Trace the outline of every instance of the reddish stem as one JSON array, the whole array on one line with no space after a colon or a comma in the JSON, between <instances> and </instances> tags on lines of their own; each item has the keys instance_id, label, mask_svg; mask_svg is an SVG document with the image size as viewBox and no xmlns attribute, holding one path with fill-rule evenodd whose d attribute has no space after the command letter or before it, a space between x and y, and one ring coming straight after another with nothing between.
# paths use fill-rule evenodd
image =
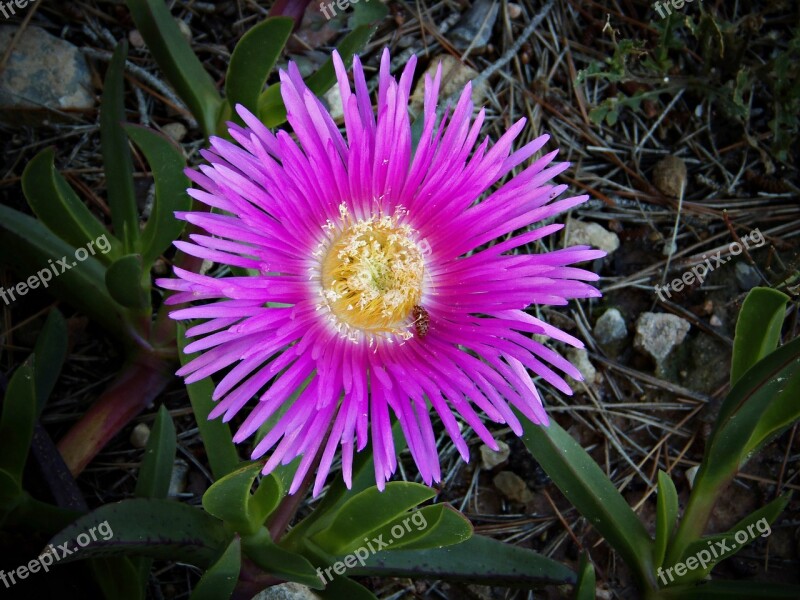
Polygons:
<instances>
[{"instance_id":1,"label":"reddish stem","mask_svg":"<svg viewBox=\"0 0 800 600\"><path fill-rule=\"evenodd\" d=\"M115 435L158 396L173 377L169 363L148 353L139 353L134 356L117 376L114 381L93 404L86 413L68 432L58 443L58 448L66 464L73 476L77 476Z\"/></svg>"}]
</instances>

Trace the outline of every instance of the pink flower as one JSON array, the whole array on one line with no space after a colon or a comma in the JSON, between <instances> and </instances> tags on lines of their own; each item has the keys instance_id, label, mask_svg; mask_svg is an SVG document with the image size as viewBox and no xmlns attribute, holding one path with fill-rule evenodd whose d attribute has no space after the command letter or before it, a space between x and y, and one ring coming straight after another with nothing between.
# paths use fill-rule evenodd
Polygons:
<instances>
[{"instance_id":1,"label":"pink flower","mask_svg":"<svg viewBox=\"0 0 800 600\"><path fill-rule=\"evenodd\" d=\"M271 452L263 473L303 455L290 492L294 494L324 443L313 494L320 493L340 444L344 482L351 484L353 454L372 442L376 482L381 489L397 468L391 431L391 414L398 419L422 478L428 485L442 477L429 409L434 409L465 461L470 455L459 429L459 417L489 446L497 447L479 413L519 434L523 430L510 405L539 425L549 423L529 370L565 394L572 392L556 369L578 380L581 373L562 357L530 336L538 333L580 348L581 342L524 311L531 304L566 305L569 299L597 297L596 274L567 265L604 256L604 252L581 246L540 254L525 251L563 225L534 226L588 199L586 195L554 201L568 186L550 183L569 163L551 164L558 151L549 152L491 193L491 188L545 145L549 136L542 136L512 153L512 144L525 125L521 119L495 143L477 143L485 112L474 118L469 83L449 117L435 117L442 70L425 79L424 123L418 147L414 150L407 106L416 59L412 57L398 81L389 74L389 53L383 52L375 117L360 60L354 60L354 92L339 55L333 54L344 110L346 136L342 135L323 105L305 86L295 65L280 73L282 94L294 134L270 131L242 106L236 109L248 127L229 126L237 145L216 137L202 156L210 163L189 174L198 187L189 194L219 212L190 212L177 215L207 232L175 245L184 252L213 262L253 270L257 275L215 278L175 268L176 279L160 279L161 287L178 291L167 303L207 302L172 312L173 319L206 319L186 332L194 340L185 351L203 353L177 372L189 383L224 372L215 389L213 416L228 421L254 398L254 406L233 439L242 443L279 410L286 410L252 452L254 459ZM293 403L289 398L304 385Z\"/></svg>"}]
</instances>

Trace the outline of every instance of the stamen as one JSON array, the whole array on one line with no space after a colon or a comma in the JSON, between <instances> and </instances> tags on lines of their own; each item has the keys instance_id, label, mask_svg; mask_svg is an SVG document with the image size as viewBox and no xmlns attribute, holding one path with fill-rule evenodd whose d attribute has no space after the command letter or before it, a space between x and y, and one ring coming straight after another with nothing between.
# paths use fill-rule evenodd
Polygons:
<instances>
[{"instance_id":1,"label":"stamen","mask_svg":"<svg viewBox=\"0 0 800 600\"><path fill-rule=\"evenodd\" d=\"M320 258L321 301L317 308L329 309L329 317L336 330L351 339L357 340L361 333L376 334L398 334L404 339L412 338L413 308L420 303L424 272L423 252L416 241L416 231L406 224L399 224L399 219L407 213L403 208L391 216L381 215L355 221L350 217L345 203L339 206L340 223L327 222L323 227L328 238L313 252L313 256Z\"/></svg>"}]
</instances>

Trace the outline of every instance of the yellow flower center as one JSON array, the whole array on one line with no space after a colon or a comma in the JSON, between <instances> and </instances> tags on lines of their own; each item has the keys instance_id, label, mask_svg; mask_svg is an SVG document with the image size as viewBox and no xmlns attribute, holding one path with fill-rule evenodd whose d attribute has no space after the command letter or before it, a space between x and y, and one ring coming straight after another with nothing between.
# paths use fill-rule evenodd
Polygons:
<instances>
[{"instance_id":1,"label":"yellow flower center","mask_svg":"<svg viewBox=\"0 0 800 600\"><path fill-rule=\"evenodd\" d=\"M409 226L397 222L402 212L393 216L375 216L369 219L352 221L345 205L340 205L340 224L329 222L325 227L329 240L322 243L316 254L321 258L321 307L328 307L332 319L338 330L352 339L358 339L358 332L399 334L405 339L411 337L412 314L414 306L419 304L421 298L424 272L423 252L415 239L416 232Z\"/></svg>"}]
</instances>

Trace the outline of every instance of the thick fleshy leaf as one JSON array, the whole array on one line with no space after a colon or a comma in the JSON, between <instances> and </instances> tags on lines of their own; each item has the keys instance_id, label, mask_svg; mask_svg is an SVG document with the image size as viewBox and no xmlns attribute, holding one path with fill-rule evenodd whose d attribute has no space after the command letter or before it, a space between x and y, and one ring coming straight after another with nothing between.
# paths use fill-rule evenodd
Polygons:
<instances>
[{"instance_id":1,"label":"thick fleshy leaf","mask_svg":"<svg viewBox=\"0 0 800 600\"><path fill-rule=\"evenodd\" d=\"M389 482L382 493L374 486L354 496L341 507L330 526L313 536L314 542L331 554L345 553L355 541L358 547L368 534L394 522L396 518L436 495L436 491L424 485L407 482Z\"/></svg>"},{"instance_id":2,"label":"thick fleshy leaf","mask_svg":"<svg viewBox=\"0 0 800 600\"><path fill-rule=\"evenodd\" d=\"M209 420L209 415L214 406L212 398L214 384L210 377L186 386L194 414L214 479L219 479L238 468L240 461L228 424L218 419ZM188 342L185 333L185 328L183 324L177 323L178 330L177 341L179 348L180 360L183 366L193 359L195 355L188 355L183 351Z\"/></svg>"},{"instance_id":3,"label":"thick fleshy leaf","mask_svg":"<svg viewBox=\"0 0 800 600\"><path fill-rule=\"evenodd\" d=\"M337 576L330 570L327 575L325 573L321 577L326 581L326 586L324 590L316 590L314 593L324 600L377 600L377 596L360 584L346 577Z\"/></svg>"},{"instance_id":4,"label":"thick fleshy leaf","mask_svg":"<svg viewBox=\"0 0 800 600\"><path fill-rule=\"evenodd\" d=\"M286 121L286 109L283 103L280 92L280 84L276 83L268 87L261 95L258 102L258 117L269 127L276 127ZM375 30L375 26L371 24L366 24L357 27L342 39L337 48L346 67L350 65L355 54L366 45ZM332 59L328 59L317 71L306 79L306 83L311 91L318 96L328 91L336 82L336 77Z\"/></svg>"},{"instance_id":5,"label":"thick fleshy leaf","mask_svg":"<svg viewBox=\"0 0 800 600\"><path fill-rule=\"evenodd\" d=\"M656 531L654 551L654 564L656 568L662 565L670 539L674 531L678 514L678 497L676 488L669 475L663 471L658 471L658 490L656 514Z\"/></svg>"},{"instance_id":6,"label":"thick fleshy leaf","mask_svg":"<svg viewBox=\"0 0 800 600\"><path fill-rule=\"evenodd\" d=\"M737 321L732 358L730 382L732 386L754 365L776 349L780 340L781 329L789 297L781 292L770 288L756 287L751 290L745 299Z\"/></svg>"},{"instance_id":7,"label":"thick fleshy leaf","mask_svg":"<svg viewBox=\"0 0 800 600\"><path fill-rule=\"evenodd\" d=\"M523 440L530 452L565 496L577 509L606 539L632 569L642 585L653 577L651 540L639 519L619 492L595 462L577 442L553 420L547 428L532 423L520 415L524 428Z\"/></svg>"},{"instance_id":8,"label":"thick fleshy leaf","mask_svg":"<svg viewBox=\"0 0 800 600\"><path fill-rule=\"evenodd\" d=\"M174 463L176 448L176 434L174 424L165 406L162 405L158 412L146 446L134 493L138 497L163 499L167 497ZM149 557L134 557L133 562L138 574L138 587L145 590L152 565L153 559Z\"/></svg>"},{"instance_id":9,"label":"thick fleshy leaf","mask_svg":"<svg viewBox=\"0 0 800 600\"><path fill-rule=\"evenodd\" d=\"M358 3L353 3L353 13L348 22L348 26L353 29L363 25L367 25L374 24L387 16L389 11L386 5L379 2L360 2Z\"/></svg>"},{"instance_id":10,"label":"thick fleshy leaf","mask_svg":"<svg viewBox=\"0 0 800 600\"><path fill-rule=\"evenodd\" d=\"M239 536L235 536L233 540L218 561L203 575L190 596L190 600L225 600L230 598L236 586L241 568L241 544Z\"/></svg>"},{"instance_id":11,"label":"thick fleshy leaf","mask_svg":"<svg viewBox=\"0 0 800 600\"><path fill-rule=\"evenodd\" d=\"M258 100L266 82L291 34L295 21L287 17L271 17L253 27L245 33L237 44L231 56L228 67L226 79L226 97L230 106L243 105L252 112L257 111Z\"/></svg>"},{"instance_id":12,"label":"thick fleshy leaf","mask_svg":"<svg viewBox=\"0 0 800 600\"><path fill-rule=\"evenodd\" d=\"M237 531L244 535L254 533L263 526L267 517L277 506L284 494L283 486L277 478L271 474L262 477L255 492L250 492L255 479L263 467L263 462L254 462L232 472L215 482L203 495L203 506L207 512L224 521Z\"/></svg>"},{"instance_id":13,"label":"thick fleshy leaf","mask_svg":"<svg viewBox=\"0 0 800 600\"><path fill-rule=\"evenodd\" d=\"M203 128L205 135L209 135L215 131L216 120L222 100L211 77L206 71L186 40L163 0L125 0L136 25L158 65Z\"/></svg>"},{"instance_id":14,"label":"thick fleshy leaf","mask_svg":"<svg viewBox=\"0 0 800 600\"><path fill-rule=\"evenodd\" d=\"M106 270L105 277L106 286L112 298L120 304L132 309L143 310L150 306L150 300L149 289L144 289L142 284L144 275L141 254L129 254L116 261Z\"/></svg>"},{"instance_id":15,"label":"thick fleshy leaf","mask_svg":"<svg viewBox=\"0 0 800 600\"><path fill-rule=\"evenodd\" d=\"M312 564L303 556L279 546L272 541L266 528L261 528L258 532L242 539L242 544L244 552L255 564L268 573L287 580L303 584L314 589L322 589L323 583Z\"/></svg>"},{"instance_id":16,"label":"thick fleshy leaf","mask_svg":"<svg viewBox=\"0 0 800 600\"><path fill-rule=\"evenodd\" d=\"M56 169L54 163L55 152L53 148L46 148L29 161L22 175L22 184L24 195L33 212L46 227L62 240L73 247L72 254L75 248L87 247L89 243L105 236L110 246L108 253L95 253L94 257L108 265L122 254L122 245L89 210L66 181ZM48 256L55 261L60 255Z\"/></svg>"},{"instance_id":17,"label":"thick fleshy leaf","mask_svg":"<svg viewBox=\"0 0 800 600\"><path fill-rule=\"evenodd\" d=\"M473 529L471 522L463 515L448 504L437 504L419 509L402 515L396 518L391 522L369 533L365 537L369 539L385 539L389 546L388 550L404 549L405 550L418 549L439 548L464 542L473 535ZM364 545L363 540L357 540L345 551L352 551Z\"/></svg>"},{"instance_id":18,"label":"thick fleshy leaf","mask_svg":"<svg viewBox=\"0 0 800 600\"><path fill-rule=\"evenodd\" d=\"M800 394L800 338L796 338L773 352L753 366L740 378L723 403L715 428L710 437L704 458L697 476L726 483L740 467L760 446L800 418L800 403L796 402Z\"/></svg>"},{"instance_id":19,"label":"thick fleshy leaf","mask_svg":"<svg viewBox=\"0 0 800 600\"><path fill-rule=\"evenodd\" d=\"M139 249L139 216L136 203L133 178L133 163L127 138L121 124L125 121L124 84L124 67L127 54L127 42L123 41L115 50L107 70L101 104L100 122L101 144L108 199L115 234L123 243L125 254L136 253Z\"/></svg>"},{"instance_id":20,"label":"thick fleshy leaf","mask_svg":"<svg viewBox=\"0 0 800 600\"><path fill-rule=\"evenodd\" d=\"M176 219L174 212L179 211L187 211L191 209L192 201L186 191L190 183L184 172L186 160L182 151L168 138L150 129L136 125L125 125L125 131L129 137L143 153L152 171L155 185L155 199L151 213L143 232L141 241L143 262L143 268L148 271L153 263L181 234L185 226L185 221Z\"/></svg>"},{"instance_id":21,"label":"thick fleshy leaf","mask_svg":"<svg viewBox=\"0 0 800 600\"><path fill-rule=\"evenodd\" d=\"M22 498L22 490L21 485L17 478L5 470L0 469L0 526L3 522L4 514L13 509L17 506Z\"/></svg>"},{"instance_id":22,"label":"thick fleshy leaf","mask_svg":"<svg viewBox=\"0 0 800 600\"><path fill-rule=\"evenodd\" d=\"M46 321L37 339L34 351L36 358L35 372L37 401L37 417L39 416L55 386L67 354L68 335L66 322L58 309L53 309L49 313Z\"/></svg>"},{"instance_id":23,"label":"thick fleshy leaf","mask_svg":"<svg viewBox=\"0 0 800 600\"><path fill-rule=\"evenodd\" d=\"M596 596L596 577L594 567L586 552L581 555L578 571L578 581L575 588L575 600L594 600Z\"/></svg>"},{"instance_id":24,"label":"thick fleshy leaf","mask_svg":"<svg viewBox=\"0 0 800 600\"><path fill-rule=\"evenodd\" d=\"M780 496L742 519L726 532L703 537L689 544L676 564L681 563L688 569L682 576L670 570L671 565L664 565L664 570L658 572L660 584L669 585L700 581L708 575L716 564L733 556L760 536L768 536L771 532L770 525L776 521L789 502L790 494L786 493Z\"/></svg>"},{"instance_id":25,"label":"thick fleshy leaf","mask_svg":"<svg viewBox=\"0 0 800 600\"><path fill-rule=\"evenodd\" d=\"M47 288L54 295L72 305L101 325L110 333L118 337L123 337L123 307L112 300L106 288L104 279L105 268L91 256L80 262L72 260L76 249L58 238L36 219L0 204L0 261L11 267L21 277L31 278L36 275L40 285Z\"/></svg>"},{"instance_id":26,"label":"thick fleshy leaf","mask_svg":"<svg viewBox=\"0 0 800 600\"><path fill-rule=\"evenodd\" d=\"M16 370L9 383L4 396L0 420L0 468L14 478L17 482L21 482L31 443L37 410L37 400L35 382L35 357L31 356L27 361Z\"/></svg>"},{"instance_id":27,"label":"thick fleshy leaf","mask_svg":"<svg viewBox=\"0 0 800 600\"><path fill-rule=\"evenodd\" d=\"M359 565L347 572L351 576L407 577L414 579L451 580L489 585L534 587L550 584L574 584L576 580L575 573L561 563L522 548L479 535L475 535L463 543L438 549L418 550L400 550L374 554L368 557L364 567Z\"/></svg>"},{"instance_id":28,"label":"thick fleshy leaf","mask_svg":"<svg viewBox=\"0 0 800 600\"><path fill-rule=\"evenodd\" d=\"M374 468L371 447L356 455L353 460L351 489L347 487L341 477L331 484L320 503L314 511L289 531L281 541L282 546L300 551L306 541L318 532L325 530L337 517L340 510L349 500L375 485ZM392 427L393 443L397 452L401 452L407 445L399 423L395 422Z\"/></svg>"},{"instance_id":29,"label":"thick fleshy leaf","mask_svg":"<svg viewBox=\"0 0 800 600\"><path fill-rule=\"evenodd\" d=\"M96 534L94 538L77 551L60 559L61 563L99 556L130 555L185 562L204 568L214 563L228 545L231 538L220 521L198 508L170 500L137 498L104 505L92 512L81 517L54 537L50 543L56 546L66 543L69 549L78 548L76 541L79 535L84 542L92 529Z\"/></svg>"},{"instance_id":30,"label":"thick fleshy leaf","mask_svg":"<svg viewBox=\"0 0 800 600\"><path fill-rule=\"evenodd\" d=\"M136 497L153 498L159 498L163 499L167 497L176 451L176 431L171 417L166 407L162 405L158 412L146 446L141 466L139 470L135 493Z\"/></svg>"}]
</instances>

